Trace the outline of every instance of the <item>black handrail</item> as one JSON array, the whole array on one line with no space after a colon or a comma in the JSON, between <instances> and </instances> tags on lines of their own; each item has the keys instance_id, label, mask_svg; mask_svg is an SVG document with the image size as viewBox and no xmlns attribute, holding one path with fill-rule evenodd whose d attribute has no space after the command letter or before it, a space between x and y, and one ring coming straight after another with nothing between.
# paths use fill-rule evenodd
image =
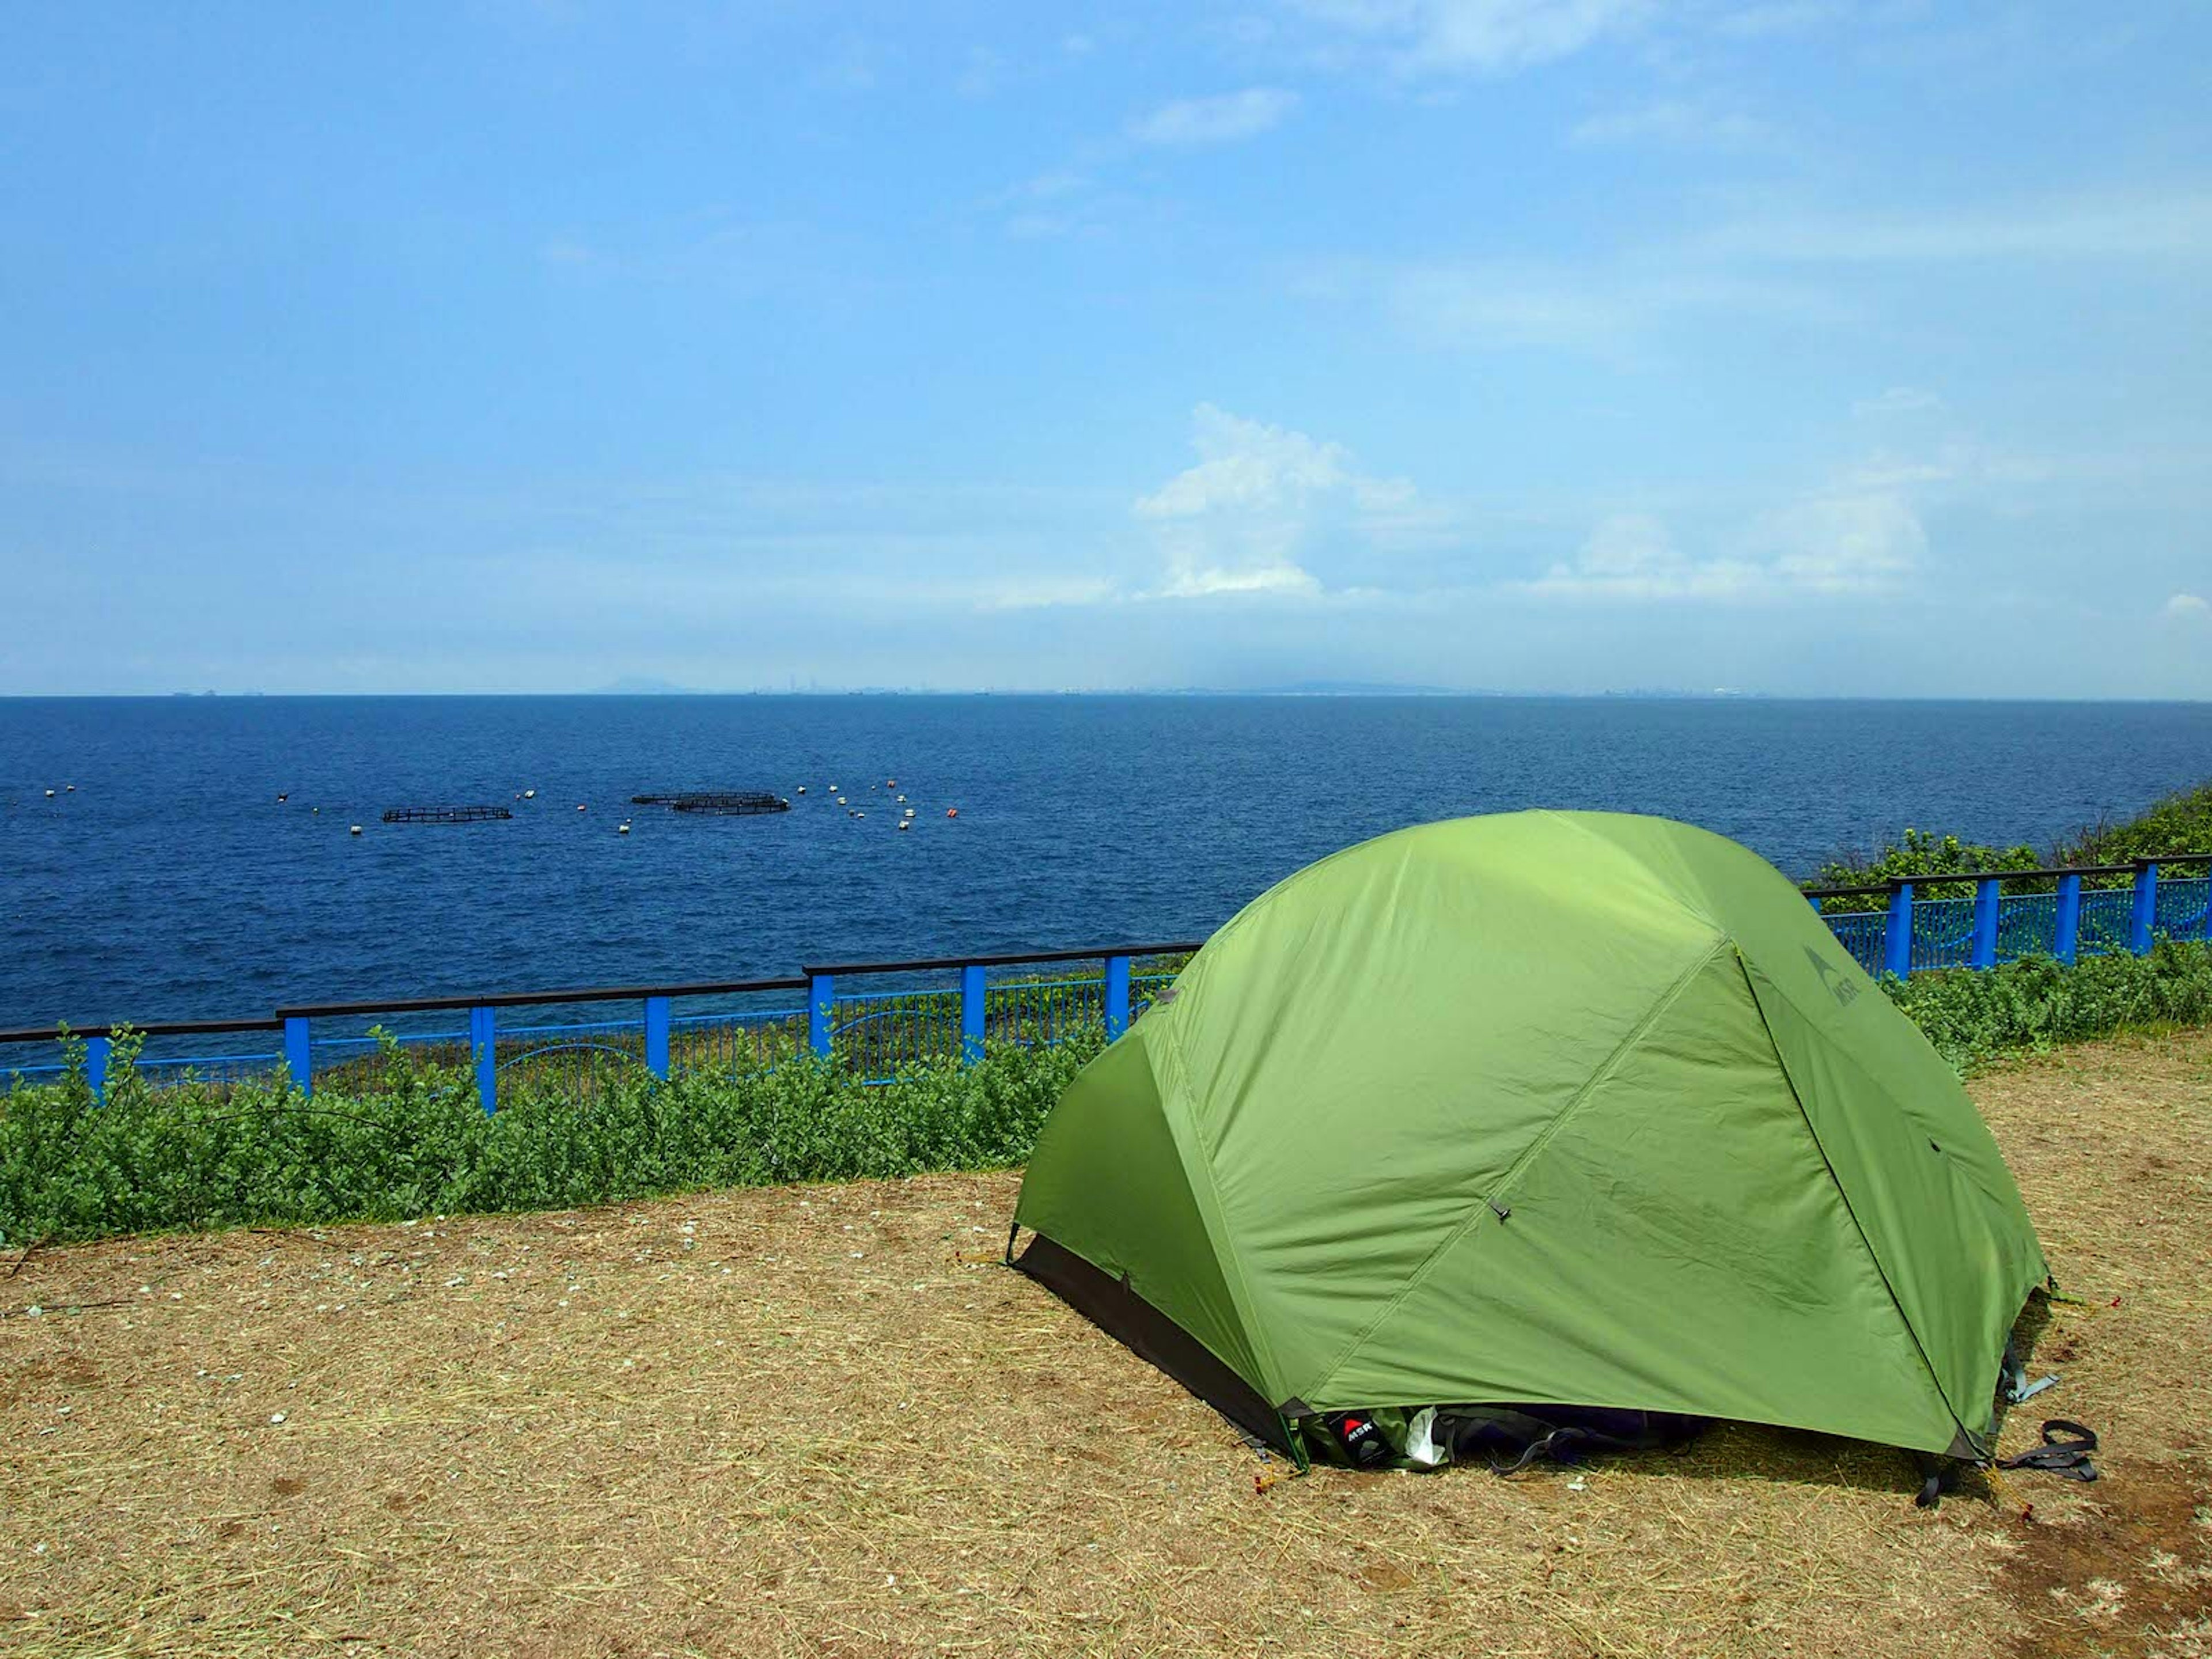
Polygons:
<instances>
[{"instance_id":1,"label":"black handrail","mask_svg":"<svg viewBox=\"0 0 2212 1659\"><path fill-rule=\"evenodd\" d=\"M682 997L805 990L810 981L801 977L630 987L571 988L512 993L295 1006L276 1009L276 1024L288 1018L343 1017L386 1012L400 1013L455 1010L482 1006L505 1007L620 1000L640 1000L651 997Z\"/></svg>"},{"instance_id":2,"label":"black handrail","mask_svg":"<svg viewBox=\"0 0 2212 1659\"><path fill-rule=\"evenodd\" d=\"M111 1038L125 1030L146 1036L200 1035L281 1029L281 1018L191 1021L140 1025L107 1024L67 1027L71 1036ZM58 1024L44 1028L16 1030L0 1030L0 1043L55 1040L61 1028Z\"/></svg>"},{"instance_id":3,"label":"black handrail","mask_svg":"<svg viewBox=\"0 0 2212 1659\"><path fill-rule=\"evenodd\" d=\"M1204 945L1203 939L1066 950L802 966L802 977L552 990L285 1006L269 1018L176 1022L140 1025L103 1024L70 1028L74 1036L111 1037L125 1028L149 1037L277 1030L289 1018L331 1018L624 1000L806 991L814 977L937 971L971 967L1024 966L1075 961L1194 954ZM2212 864L2212 851L2142 857L2130 863L2018 870L1972 871L1888 878L1875 883L1801 889L1808 899L1891 894L1907 881L1917 887L1996 878L2001 882L2054 878L2133 874L2149 865ZM0 1031L0 1044L53 1039L58 1026Z\"/></svg>"},{"instance_id":4,"label":"black handrail","mask_svg":"<svg viewBox=\"0 0 2212 1659\"><path fill-rule=\"evenodd\" d=\"M804 966L801 971L811 976L945 970L966 967L1022 966L1117 957L1131 957L1194 953L1206 942L1201 940L1126 945L1094 949L1024 952L901 961Z\"/></svg>"},{"instance_id":5,"label":"black handrail","mask_svg":"<svg viewBox=\"0 0 2212 1659\"><path fill-rule=\"evenodd\" d=\"M336 1018L615 1001L808 991L814 976L914 972L960 968L1035 965L1051 963L1195 953L1204 940L806 967L802 976L408 998L283 1006L267 1018L151 1024L70 1026L72 1036L110 1038L126 1029L149 1037L280 1030L286 1019ZM0 1031L0 1044L54 1040L60 1028L57 1026Z\"/></svg>"},{"instance_id":6,"label":"black handrail","mask_svg":"<svg viewBox=\"0 0 2212 1659\"><path fill-rule=\"evenodd\" d=\"M2149 865L2212 864L2212 852L2160 854L2139 859L2128 863L2029 869L1984 870L1890 877L1876 883L1802 889L1807 897L1856 896L1891 892L1907 881L1917 887L1993 878L2008 881L2076 876L2130 875Z\"/></svg>"}]
</instances>

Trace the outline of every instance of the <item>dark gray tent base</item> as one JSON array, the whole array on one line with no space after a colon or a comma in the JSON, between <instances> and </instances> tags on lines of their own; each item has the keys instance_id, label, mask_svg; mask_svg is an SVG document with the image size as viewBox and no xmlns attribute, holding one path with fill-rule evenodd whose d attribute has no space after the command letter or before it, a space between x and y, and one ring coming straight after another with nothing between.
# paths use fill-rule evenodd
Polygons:
<instances>
[{"instance_id":1,"label":"dark gray tent base","mask_svg":"<svg viewBox=\"0 0 2212 1659\"><path fill-rule=\"evenodd\" d=\"M1179 1382L1252 1438L1303 1464L1303 1449L1295 1445L1284 1416L1214 1354L1128 1287L1042 1234L1034 1234L1018 1258L1010 1258L1012 1267L1045 1286L1109 1334Z\"/></svg>"}]
</instances>

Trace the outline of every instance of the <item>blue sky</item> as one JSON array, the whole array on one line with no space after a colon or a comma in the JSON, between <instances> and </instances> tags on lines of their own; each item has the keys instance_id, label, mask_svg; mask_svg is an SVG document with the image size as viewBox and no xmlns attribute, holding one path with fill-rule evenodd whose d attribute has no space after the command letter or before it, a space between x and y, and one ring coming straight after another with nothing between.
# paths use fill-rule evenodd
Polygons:
<instances>
[{"instance_id":1,"label":"blue sky","mask_svg":"<svg viewBox=\"0 0 2212 1659\"><path fill-rule=\"evenodd\" d=\"M2029 6L1877 0L1258 0L1215 6L492 3L448 6L9 7L0 28L0 692L574 690L635 674L712 689L859 684L1040 689L1382 681L1535 691L1727 686L1780 693L2212 697L2212 13L2197 4Z\"/></svg>"}]
</instances>

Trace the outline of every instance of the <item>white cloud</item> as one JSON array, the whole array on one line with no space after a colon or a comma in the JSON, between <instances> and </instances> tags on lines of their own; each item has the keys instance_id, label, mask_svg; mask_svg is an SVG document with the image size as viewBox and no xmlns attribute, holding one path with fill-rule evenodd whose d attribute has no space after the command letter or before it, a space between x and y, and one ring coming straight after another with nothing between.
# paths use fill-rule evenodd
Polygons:
<instances>
[{"instance_id":1,"label":"white cloud","mask_svg":"<svg viewBox=\"0 0 2212 1659\"><path fill-rule=\"evenodd\" d=\"M1047 576L1017 578L981 585L973 594L975 609L987 611L1042 609L1104 604L1117 597L1116 584L1103 576Z\"/></svg>"},{"instance_id":2,"label":"white cloud","mask_svg":"<svg viewBox=\"0 0 2212 1659\"><path fill-rule=\"evenodd\" d=\"M1686 100L1663 100L1593 115L1577 125L1569 134L1571 143L1585 147L1626 145L1723 149L1748 149L1771 143L1774 134L1767 125L1746 115L1717 111Z\"/></svg>"},{"instance_id":3,"label":"white cloud","mask_svg":"<svg viewBox=\"0 0 2212 1659\"><path fill-rule=\"evenodd\" d=\"M1322 297L1370 295L1406 331L1427 344L1481 349L1553 345L1602 350L1616 349L1659 325L1686 317L1766 318L1833 324L1849 314L1830 295L1798 282L1738 275L1711 268L1635 261L1613 268L1480 261L1367 264L1353 263L1312 273L1307 289Z\"/></svg>"},{"instance_id":4,"label":"white cloud","mask_svg":"<svg viewBox=\"0 0 2212 1659\"><path fill-rule=\"evenodd\" d=\"M1768 0L1763 3L1748 4L1717 16L1712 23L1717 33L1747 40L1763 39L1810 31L1841 19L1845 9L1835 0Z\"/></svg>"},{"instance_id":5,"label":"white cloud","mask_svg":"<svg viewBox=\"0 0 2212 1659\"><path fill-rule=\"evenodd\" d=\"M2200 260L2212 254L2212 191L2193 188L2060 198L1994 210L1967 210L1917 216L1884 215L1806 216L1786 214L1729 225L1701 239L1702 252L1717 258L1808 264L1940 263L1988 259L2058 258L2121 259L2171 255Z\"/></svg>"},{"instance_id":6,"label":"white cloud","mask_svg":"<svg viewBox=\"0 0 2212 1659\"><path fill-rule=\"evenodd\" d=\"M985 98L1000 90L1012 66L1006 54L988 46L975 46L968 49L961 72L955 81L955 90L965 98Z\"/></svg>"},{"instance_id":7,"label":"white cloud","mask_svg":"<svg viewBox=\"0 0 2212 1659\"><path fill-rule=\"evenodd\" d=\"M1859 490L1820 495L1773 514L1756 530L1755 538L1772 550L1774 575L1787 587L1820 594L1837 595L1884 591L1896 586L1917 568L1927 548L1924 529L1915 510L1901 494Z\"/></svg>"},{"instance_id":8,"label":"white cloud","mask_svg":"<svg viewBox=\"0 0 2212 1659\"><path fill-rule=\"evenodd\" d=\"M1528 592L1554 599L1621 602L1687 599L1729 599L1747 597L1764 584L1765 574L1749 562L1738 559L1694 560L1680 550L1662 521L1644 514L1615 514L1600 522L1573 560L1554 565L1541 577L1522 585Z\"/></svg>"},{"instance_id":9,"label":"white cloud","mask_svg":"<svg viewBox=\"0 0 2212 1659\"><path fill-rule=\"evenodd\" d=\"M2167 617L2195 623L2212 618L2212 602L2197 594L2179 591L2168 599L2162 608L2162 613Z\"/></svg>"},{"instance_id":10,"label":"white cloud","mask_svg":"<svg viewBox=\"0 0 2212 1659\"><path fill-rule=\"evenodd\" d=\"M1171 102L1129 124L1129 135L1141 143L1158 146L1181 147L1231 143L1257 136L1279 125L1297 106L1297 94L1285 89L1259 87L1232 93Z\"/></svg>"},{"instance_id":11,"label":"white cloud","mask_svg":"<svg viewBox=\"0 0 2212 1659\"><path fill-rule=\"evenodd\" d=\"M1299 11L1382 46L1395 67L1405 73L1500 72L1561 59L1639 22L1651 9L1648 0L1294 0Z\"/></svg>"},{"instance_id":12,"label":"white cloud","mask_svg":"<svg viewBox=\"0 0 2212 1659\"><path fill-rule=\"evenodd\" d=\"M1894 589L1913 573L1927 545L1917 514L1900 495L1841 490L1813 497L1764 516L1739 538L1736 549L1697 558L1680 550L1662 520L1645 514L1618 514L1599 522L1574 559L1553 565L1542 577L1517 585L1525 592L1557 599L1624 603L1661 601L1749 603L1880 592Z\"/></svg>"},{"instance_id":13,"label":"white cloud","mask_svg":"<svg viewBox=\"0 0 2212 1659\"><path fill-rule=\"evenodd\" d=\"M1934 411L1944 408L1944 398L1931 391L1906 386L1888 387L1877 396L1854 402L1851 412L1856 418L1868 419Z\"/></svg>"},{"instance_id":14,"label":"white cloud","mask_svg":"<svg viewBox=\"0 0 2212 1659\"><path fill-rule=\"evenodd\" d=\"M1413 506L1415 492L1408 481L1373 477L1356 471L1344 446L1234 415L1208 403L1194 410L1192 440L1198 462L1133 503L1133 512L1152 527L1168 568L1158 592L1168 598L1230 593L1319 593L1322 584L1304 564L1312 549L1341 541L1364 546L1385 537Z\"/></svg>"}]
</instances>

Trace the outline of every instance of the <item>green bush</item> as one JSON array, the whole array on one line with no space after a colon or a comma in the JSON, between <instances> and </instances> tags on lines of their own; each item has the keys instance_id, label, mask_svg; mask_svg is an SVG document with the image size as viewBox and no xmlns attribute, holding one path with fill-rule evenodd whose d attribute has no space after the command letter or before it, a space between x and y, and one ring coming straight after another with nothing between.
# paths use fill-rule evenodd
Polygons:
<instances>
[{"instance_id":1,"label":"green bush","mask_svg":"<svg viewBox=\"0 0 2212 1659\"><path fill-rule=\"evenodd\" d=\"M2212 851L2212 781L2166 797L2136 817L2119 824L2099 824L2063 841L2054 851L2057 863L2112 864L2178 854Z\"/></svg>"},{"instance_id":2,"label":"green bush","mask_svg":"<svg viewBox=\"0 0 2212 1659\"><path fill-rule=\"evenodd\" d=\"M1929 898L1970 896L1974 890L1970 883L1931 883L1928 878L1948 873L2002 870L2028 870L2044 866L2044 860L2028 845L2003 848L1962 842L1955 836L1939 836L1908 826L1901 840L1869 858L1845 855L1822 865L1805 887L1877 884L1900 878L1913 878L1919 896ZM1887 900L1877 895L1838 896L1826 901L1823 908L1830 913L1882 908Z\"/></svg>"},{"instance_id":3,"label":"green bush","mask_svg":"<svg viewBox=\"0 0 2212 1659\"><path fill-rule=\"evenodd\" d=\"M1872 884L1905 878L1915 880L1917 896L1929 899L1971 896L1971 884L1932 879L1950 873L2122 864L2138 859L2212 852L2212 782L2164 798L2134 819L2083 829L2042 852L2024 844L2002 848L1907 827L1901 840L1870 855L1843 854L1822 865L1802 885L1807 888ZM1830 913L1879 908L1886 902L1878 895L1831 898L1822 907ZM2008 891L2022 892L2052 890L2056 882L2047 879L2009 884ZM2086 884L2093 888L2125 884L2129 877L2090 878Z\"/></svg>"},{"instance_id":4,"label":"green bush","mask_svg":"<svg viewBox=\"0 0 2212 1659\"><path fill-rule=\"evenodd\" d=\"M65 1079L0 1095L0 1243L243 1224L293 1224L574 1206L704 1188L901 1176L933 1170L1003 1167L1023 1161L1054 1102L1104 1039L1094 1026L1052 1048L992 1047L974 1068L945 1064L912 1068L890 1085L864 1084L844 1063L805 1058L733 1075L681 1074L661 1084L639 1068L614 1078L586 1097L517 1090L487 1117L465 1068L411 1059L389 1045L377 1088L341 1095L319 1088L311 1099L283 1084L151 1085L134 1070L137 1040L121 1035L112 1047L105 1105L95 1105L84 1076L82 1044L72 1042Z\"/></svg>"},{"instance_id":5,"label":"green bush","mask_svg":"<svg viewBox=\"0 0 2212 1659\"><path fill-rule=\"evenodd\" d=\"M2145 957L2120 952L2085 957L2070 968L2047 957L2031 957L1987 970L1956 969L1883 980L1884 988L1956 1070L1970 1073L2000 1058L2131 1029L2151 1029L2212 1023L2212 945L2161 941Z\"/></svg>"},{"instance_id":6,"label":"green bush","mask_svg":"<svg viewBox=\"0 0 2212 1659\"><path fill-rule=\"evenodd\" d=\"M1007 1167L1024 1162L1054 1102L1104 1040L1094 1024L1051 1048L993 1044L975 1067L939 1063L905 1070L890 1084L867 1085L846 1061L802 1056L733 1076L686 1073L662 1084L635 1067L603 1082L584 1097L519 1082L493 1117L481 1112L471 1072L386 1044L382 1063L346 1091L320 1087L311 1099L283 1083L153 1085L135 1070L138 1040L125 1033L113 1042L105 1105L95 1105L85 1077L83 1044L71 1041L65 1079L0 1095L0 1244L243 1224L289 1225L587 1206L684 1190ZM1998 1058L2124 1030L2212 1023L2212 945L2160 942L2148 957L2101 954L2069 969L2046 958L1883 981L1884 988L1957 1070L1970 1073Z\"/></svg>"}]
</instances>

